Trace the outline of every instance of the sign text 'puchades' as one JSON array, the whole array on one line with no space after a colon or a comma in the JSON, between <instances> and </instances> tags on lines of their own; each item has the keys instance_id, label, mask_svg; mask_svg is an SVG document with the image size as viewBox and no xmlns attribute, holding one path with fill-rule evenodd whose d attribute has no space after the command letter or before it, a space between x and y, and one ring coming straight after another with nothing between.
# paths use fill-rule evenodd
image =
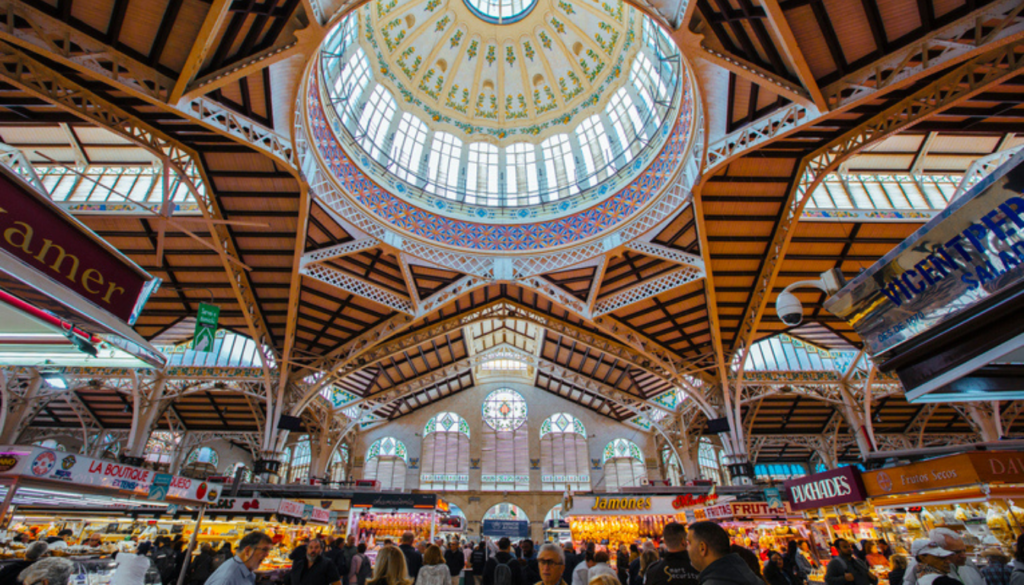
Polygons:
<instances>
[{"instance_id":1,"label":"sign text 'puchades'","mask_svg":"<svg viewBox=\"0 0 1024 585\"><path fill-rule=\"evenodd\" d=\"M591 510L649 510L651 507L651 497L615 498L611 498L598 496Z\"/></svg>"},{"instance_id":2,"label":"sign text 'puchades'","mask_svg":"<svg viewBox=\"0 0 1024 585\"><path fill-rule=\"evenodd\" d=\"M810 501L814 501L846 496L852 494L852 488L847 477L839 476L840 477L828 478L791 488L792 502L800 504Z\"/></svg>"}]
</instances>

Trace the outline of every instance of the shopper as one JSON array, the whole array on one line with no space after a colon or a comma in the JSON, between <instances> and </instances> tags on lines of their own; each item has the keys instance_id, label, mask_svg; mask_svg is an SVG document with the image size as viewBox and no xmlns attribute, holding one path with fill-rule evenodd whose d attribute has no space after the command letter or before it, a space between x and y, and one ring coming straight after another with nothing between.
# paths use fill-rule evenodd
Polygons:
<instances>
[{"instance_id":1,"label":"shopper","mask_svg":"<svg viewBox=\"0 0 1024 585\"><path fill-rule=\"evenodd\" d=\"M1024 585L1024 533L1018 537L1014 552L1014 558L1011 565L1012 570L1010 580L1010 585Z\"/></svg>"},{"instance_id":2,"label":"shopper","mask_svg":"<svg viewBox=\"0 0 1024 585\"><path fill-rule=\"evenodd\" d=\"M616 568L618 580L624 585L628 585L629 581L629 571L630 557L629 552L625 544L620 544L616 557Z\"/></svg>"},{"instance_id":3,"label":"shopper","mask_svg":"<svg viewBox=\"0 0 1024 585\"><path fill-rule=\"evenodd\" d=\"M310 538L304 538L299 541L299 545L295 547L289 555L289 559L293 561L293 563L306 556L306 549Z\"/></svg>"},{"instance_id":4,"label":"shopper","mask_svg":"<svg viewBox=\"0 0 1024 585\"><path fill-rule=\"evenodd\" d=\"M338 571L339 575L343 577L343 581L348 575L348 560L345 553L345 541L340 537L333 540L323 554L324 557L333 563Z\"/></svg>"},{"instance_id":5,"label":"shopper","mask_svg":"<svg viewBox=\"0 0 1024 585\"><path fill-rule=\"evenodd\" d=\"M594 557L595 553L593 545L589 545L584 551L582 561L577 564L573 572L571 585L588 585L589 581L588 571L595 563Z\"/></svg>"},{"instance_id":6,"label":"shopper","mask_svg":"<svg viewBox=\"0 0 1024 585\"><path fill-rule=\"evenodd\" d=\"M521 554L519 561L522 569L524 583L527 585L532 585L540 581L540 575L533 541L529 539L525 539L521 544L520 550ZM452 585L459 585L455 583Z\"/></svg>"},{"instance_id":7,"label":"shopper","mask_svg":"<svg viewBox=\"0 0 1024 585\"><path fill-rule=\"evenodd\" d=\"M47 542L43 541L36 541L31 544L25 549L24 558L12 561L4 566L0 571L0 585L15 584L20 574L47 554L49 550L49 546Z\"/></svg>"},{"instance_id":8,"label":"shopper","mask_svg":"<svg viewBox=\"0 0 1024 585\"><path fill-rule=\"evenodd\" d=\"M986 566L980 569L983 578L984 578L986 585L1009 585L1011 573L1011 569L1008 564L1009 558L1000 546L990 546L982 551L981 556L987 560Z\"/></svg>"},{"instance_id":9,"label":"shopper","mask_svg":"<svg viewBox=\"0 0 1024 585\"><path fill-rule=\"evenodd\" d=\"M427 546L423 559L423 565L416 580L418 585L451 585L451 578L450 571L445 561L441 548L434 544Z\"/></svg>"},{"instance_id":10,"label":"shopper","mask_svg":"<svg viewBox=\"0 0 1024 585\"><path fill-rule=\"evenodd\" d=\"M593 566L589 567L587 575L588 583L594 580L597 576L606 574L611 576L617 581L616 571L609 566L610 556L609 551L603 550L595 552Z\"/></svg>"},{"instance_id":11,"label":"shopper","mask_svg":"<svg viewBox=\"0 0 1024 585\"><path fill-rule=\"evenodd\" d=\"M237 554L223 563L217 568L206 582L206 585L253 585L255 581L255 571L270 552L273 546L272 538L261 532L255 531L246 535L239 541Z\"/></svg>"},{"instance_id":12,"label":"shopper","mask_svg":"<svg viewBox=\"0 0 1024 585\"><path fill-rule=\"evenodd\" d=\"M485 567L488 559L486 544L482 539L473 551L470 558L470 566L471 564L474 580L474 585L482 585L482 580Z\"/></svg>"},{"instance_id":13,"label":"shopper","mask_svg":"<svg viewBox=\"0 0 1024 585\"><path fill-rule=\"evenodd\" d=\"M942 548L930 539L917 539L912 543L911 551L917 562L915 569L917 585L960 585L959 581L951 575L953 558L958 553Z\"/></svg>"},{"instance_id":14,"label":"shopper","mask_svg":"<svg viewBox=\"0 0 1024 585\"><path fill-rule=\"evenodd\" d=\"M358 550L356 538L354 535L349 535L347 538L344 549L346 564L350 566L351 560L354 555L357 554Z\"/></svg>"},{"instance_id":15,"label":"shopper","mask_svg":"<svg viewBox=\"0 0 1024 585\"><path fill-rule=\"evenodd\" d=\"M889 560L880 552L879 545L873 541L868 541L865 546L867 547L867 553L864 559L870 567L880 567L886 571L890 569Z\"/></svg>"},{"instance_id":16,"label":"shopper","mask_svg":"<svg viewBox=\"0 0 1024 585\"><path fill-rule=\"evenodd\" d=\"M570 540L564 544L563 552L565 565L564 574L571 582L576 568L581 559L576 553L572 541Z\"/></svg>"},{"instance_id":17,"label":"shopper","mask_svg":"<svg viewBox=\"0 0 1024 585\"><path fill-rule=\"evenodd\" d=\"M73 537L73 531L69 529L60 530L57 535L52 537L48 537L45 541L49 546L50 549L55 550L62 549L67 547L67 540Z\"/></svg>"},{"instance_id":18,"label":"shopper","mask_svg":"<svg viewBox=\"0 0 1024 585\"><path fill-rule=\"evenodd\" d=\"M360 543L356 548L356 552L351 559L348 566L347 583L350 585L365 585L366 581L372 576L371 562L365 553L367 547L365 543Z\"/></svg>"},{"instance_id":19,"label":"shopper","mask_svg":"<svg viewBox=\"0 0 1024 585\"><path fill-rule=\"evenodd\" d=\"M540 547L537 553L537 564L540 576L540 581L536 585L567 585L563 579L565 564L564 552L557 544L551 543L546 543Z\"/></svg>"},{"instance_id":20,"label":"shopper","mask_svg":"<svg viewBox=\"0 0 1024 585\"><path fill-rule=\"evenodd\" d=\"M417 579L418 573L423 562L422 554L413 546L414 536L412 532L407 531L402 534L401 541L399 548L405 558L408 575L414 582Z\"/></svg>"},{"instance_id":21,"label":"shopper","mask_svg":"<svg viewBox=\"0 0 1024 585\"><path fill-rule=\"evenodd\" d=\"M839 554L831 560L827 566L825 579L826 585L875 585L878 581L877 577L872 575L866 563L855 556L852 543L844 539L837 539L833 544Z\"/></svg>"},{"instance_id":22,"label":"shopper","mask_svg":"<svg viewBox=\"0 0 1024 585\"><path fill-rule=\"evenodd\" d=\"M630 564L630 577L628 585L643 585L646 574L650 567L657 563L659 559L657 553L650 550L646 550L639 556L637 560Z\"/></svg>"},{"instance_id":23,"label":"shopper","mask_svg":"<svg viewBox=\"0 0 1024 585\"><path fill-rule=\"evenodd\" d=\"M593 577L590 581L588 585L621 585L614 573L601 573L598 575Z\"/></svg>"},{"instance_id":24,"label":"shopper","mask_svg":"<svg viewBox=\"0 0 1024 585\"><path fill-rule=\"evenodd\" d=\"M730 551L740 557L747 565L750 570L762 581L764 580L762 573L761 564L757 554L745 547L733 543L730 547Z\"/></svg>"},{"instance_id":25,"label":"shopper","mask_svg":"<svg viewBox=\"0 0 1024 585\"><path fill-rule=\"evenodd\" d=\"M687 539L689 558L694 568L700 571L699 578L699 585L763 585L762 581L751 571L740 557L730 551L730 541L728 533L718 524L707 520L690 525Z\"/></svg>"},{"instance_id":26,"label":"shopper","mask_svg":"<svg viewBox=\"0 0 1024 585\"><path fill-rule=\"evenodd\" d=\"M458 541L454 539L450 541L448 548L444 554L444 561L448 568L450 577L451 585L459 585L460 575L465 567L466 563L465 555L463 551L460 547Z\"/></svg>"},{"instance_id":27,"label":"shopper","mask_svg":"<svg viewBox=\"0 0 1024 585\"><path fill-rule=\"evenodd\" d=\"M985 585L984 579L978 569L973 563L968 561L966 554L966 545L957 533L947 528L935 528L929 532L928 540L936 546L954 553L950 560L950 576L966 585ZM917 574L916 565L916 559L911 559L908 563L908 567L904 579L904 585L916 585Z\"/></svg>"},{"instance_id":28,"label":"shopper","mask_svg":"<svg viewBox=\"0 0 1024 585\"><path fill-rule=\"evenodd\" d=\"M20 577L22 585L68 585L74 566L73 562L64 558L47 558L38 561L21 573Z\"/></svg>"},{"instance_id":29,"label":"shopper","mask_svg":"<svg viewBox=\"0 0 1024 585\"><path fill-rule=\"evenodd\" d=\"M314 538L309 540L306 546L304 557L294 560L290 574L290 585L341 585L341 578L336 566L330 559L323 557L324 545L322 539Z\"/></svg>"},{"instance_id":30,"label":"shopper","mask_svg":"<svg viewBox=\"0 0 1024 585\"><path fill-rule=\"evenodd\" d=\"M665 551L661 561L649 568L645 576L644 585L698 585L698 578L699 572L691 562L690 555L687 550L687 537L686 528L680 523L673 522L665 525L663 529L663 544Z\"/></svg>"},{"instance_id":31,"label":"shopper","mask_svg":"<svg viewBox=\"0 0 1024 585\"><path fill-rule=\"evenodd\" d=\"M413 579L409 573L406 562L407 557L401 549L390 546L384 546L378 552L372 578L366 581L366 585L413 585ZM412 548L411 542L408 548ZM406 536L403 535L403 542ZM360 543L360 547L365 546Z\"/></svg>"},{"instance_id":32,"label":"shopper","mask_svg":"<svg viewBox=\"0 0 1024 585\"><path fill-rule=\"evenodd\" d=\"M770 557L768 562L765 564L763 573L765 582L769 585L797 585L794 581L794 577L787 573L784 560L781 554L777 552L773 552Z\"/></svg>"},{"instance_id":33,"label":"shopper","mask_svg":"<svg viewBox=\"0 0 1024 585\"><path fill-rule=\"evenodd\" d=\"M900 554L894 554L889 558L892 568L887 577L888 582L892 585L902 585L907 567L907 557Z\"/></svg>"},{"instance_id":34,"label":"shopper","mask_svg":"<svg viewBox=\"0 0 1024 585\"><path fill-rule=\"evenodd\" d=\"M171 546L171 539L166 536L161 536L156 539L156 546L152 551L151 556L156 567L160 574L161 582L165 585L171 585L176 582L177 575L174 573L175 567L175 552Z\"/></svg>"},{"instance_id":35,"label":"shopper","mask_svg":"<svg viewBox=\"0 0 1024 585\"><path fill-rule=\"evenodd\" d=\"M502 537L498 542L498 553L487 561L483 573L482 585L530 585L524 583L520 566L511 553L511 543L508 537Z\"/></svg>"},{"instance_id":36,"label":"shopper","mask_svg":"<svg viewBox=\"0 0 1024 585\"><path fill-rule=\"evenodd\" d=\"M207 543L203 543L200 547L200 553L190 562L186 582L190 585L203 585L213 572L213 565L215 552L211 544Z\"/></svg>"}]
</instances>

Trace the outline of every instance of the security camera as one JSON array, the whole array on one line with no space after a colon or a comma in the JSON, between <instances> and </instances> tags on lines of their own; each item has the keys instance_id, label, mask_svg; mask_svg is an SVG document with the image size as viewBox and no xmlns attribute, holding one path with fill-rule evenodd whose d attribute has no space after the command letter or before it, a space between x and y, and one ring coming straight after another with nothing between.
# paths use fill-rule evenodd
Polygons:
<instances>
[{"instance_id":1,"label":"security camera","mask_svg":"<svg viewBox=\"0 0 1024 585\"><path fill-rule=\"evenodd\" d=\"M801 301L792 293L785 289L778 297L776 303L776 312L783 323L789 326L797 326L802 322L803 316L803 309Z\"/></svg>"},{"instance_id":2,"label":"security camera","mask_svg":"<svg viewBox=\"0 0 1024 585\"><path fill-rule=\"evenodd\" d=\"M803 309L801 301L790 290L805 287L816 288L828 294L835 294L846 282L840 270L832 269L821 274L820 279L795 282L786 287L778 296L776 302L776 312L784 324L793 327L800 325L803 318Z\"/></svg>"}]
</instances>

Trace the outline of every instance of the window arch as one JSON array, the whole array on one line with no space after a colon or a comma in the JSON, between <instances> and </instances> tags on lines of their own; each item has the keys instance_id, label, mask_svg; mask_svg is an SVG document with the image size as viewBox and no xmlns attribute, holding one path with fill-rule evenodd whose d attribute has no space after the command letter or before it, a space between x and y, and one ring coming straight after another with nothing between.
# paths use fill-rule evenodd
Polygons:
<instances>
[{"instance_id":1,"label":"window arch","mask_svg":"<svg viewBox=\"0 0 1024 585\"><path fill-rule=\"evenodd\" d=\"M470 431L468 423L459 415L449 412L442 412L429 419L424 427L421 457L420 489L451 490L468 490L470 443Z\"/></svg>"},{"instance_id":2,"label":"window arch","mask_svg":"<svg viewBox=\"0 0 1024 585\"><path fill-rule=\"evenodd\" d=\"M408 458L406 446L400 441L392 437L384 437L372 443L367 452L363 475L365 479L375 479L381 482L382 490L396 490L400 491L405 489L405 482L408 465Z\"/></svg>"},{"instance_id":3,"label":"window arch","mask_svg":"<svg viewBox=\"0 0 1024 585\"><path fill-rule=\"evenodd\" d=\"M294 449L294 454L290 462L290 473L288 477L289 483L294 483L301 482L308 483L311 461L311 448L309 438L299 440Z\"/></svg>"},{"instance_id":4,"label":"window arch","mask_svg":"<svg viewBox=\"0 0 1024 585\"><path fill-rule=\"evenodd\" d=\"M542 422L540 430L541 468L542 489L546 491L563 491L567 485L574 490L590 491L589 465L586 429L582 422L575 417L566 413L556 413Z\"/></svg>"},{"instance_id":5,"label":"window arch","mask_svg":"<svg viewBox=\"0 0 1024 585\"><path fill-rule=\"evenodd\" d=\"M347 444L341 444L338 449L334 451L328 471L329 482L342 482L347 480L347 466L350 459L349 449Z\"/></svg>"},{"instance_id":6,"label":"window arch","mask_svg":"<svg viewBox=\"0 0 1024 585\"><path fill-rule=\"evenodd\" d=\"M492 392L484 399L482 407L482 418L484 422L483 437L482 490L525 491L529 489L529 454L526 447L529 443L527 419L527 403L521 394L512 389L502 388Z\"/></svg>"},{"instance_id":7,"label":"window arch","mask_svg":"<svg viewBox=\"0 0 1024 585\"><path fill-rule=\"evenodd\" d=\"M647 478L643 455L639 447L631 441L625 439L617 438L607 444L604 450L602 458L602 465L604 472L605 490L611 492L620 491L624 488L637 487L643 485Z\"/></svg>"},{"instance_id":8,"label":"window arch","mask_svg":"<svg viewBox=\"0 0 1024 585\"><path fill-rule=\"evenodd\" d=\"M171 433L167 431L154 431L150 436L146 444L144 457L147 462L157 466L170 466L174 458L175 452L179 447L180 440Z\"/></svg>"},{"instance_id":9,"label":"window arch","mask_svg":"<svg viewBox=\"0 0 1024 585\"><path fill-rule=\"evenodd\" d=\"M49 449L64 451L68 450L60 443L54 439L47 439L34 442L33 445Z\"/></svg>"},{"instance_id":10,"label":"window arch","mask_svg":"<svg viewBox=\"0 0 1024 585\"><path fill-rule=\"evenodd\" d=\"M512 503L504 502L493 506L484 514L483 519L488 520L492 519L497 520L524 520L529 521L528 517L523 509Z\"/></svg>"},{"instance_id":11,"label":"window arch","mask_svg":"<svg viewBox=\"0 0 1024 585\"><path fill-rule=\"evenodd\" d=\"M683 479L684 475L682 471L682 466L677 456L668 448L666 447L661 450L662 463L665 471L665 477L672 486L679 486L683 485Z\"/></svg>"},{"instance_id":12,"label":"window arch","mask_svg":"<svg viewBox=\"0 0 1024 585\"><path fill-rule=\"evenodd\" d=\"M186 460L186 465L199 464L209 464L215 467L219 467L219 455L213 448L204 446L192 450L189 454Z\"/></svg>"},{"instance_id":13,"label":"window arch","mask_svg":"<svg viewBox=\"0 0 1024 585\"><path fill-rule=\"evenodd\" d=\"M721 460L720 454L710 439L706 437L701 437L698 455L698 462L702 478L713 481L717 484L722 485Z\"/></svg>"}]
</instances>

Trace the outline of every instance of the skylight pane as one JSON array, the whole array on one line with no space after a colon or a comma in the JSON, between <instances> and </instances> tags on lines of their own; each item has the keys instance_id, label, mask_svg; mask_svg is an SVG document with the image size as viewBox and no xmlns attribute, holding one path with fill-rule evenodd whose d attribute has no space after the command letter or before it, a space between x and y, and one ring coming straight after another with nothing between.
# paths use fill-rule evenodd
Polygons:
<instances>
[{"instance_id":1,"label":"skylight pane","mask_svg":"<svg viewBox=\"0 0 1024 585\"><path fill-rule=\"evenodd\" d=\"M934 183L925 183L923 187L924 194L926 197L932 209L944 209L948 203L948 199L943 194Z\"/></svg>"},{"instance_id":2,"label":"skylight pane","mask_svg":"<svg viewBox=\"0 0 1024 585\"><path fill-rule=\"evenodd\" d=\"M427 132L427 126L411 113L404 113L397 128L389 159L388 170L394 173L398 177L411 183L415 183L418 177L418 167L421 159Z\"/></svg>"},{"instance_id":3,"label":"skylight pane","mask_svg":"<svg viewBox=\"0 0 1024 585\"><path fill-rule=\"evenodd\" d=\"M915 182L900 181L900 185L912 209L930 209L923 193Z\"/></svg>"},{"instance_id":4,"label":"skylight pane","mask_svg":"<svg viewBox=\"0 0 1024 585\"><path fill-rule=\"evenodd\" d=\"M536 167L536 151L534 145L527 143L517 143L509 146L506 151L506 205L535 204L539 203L539 184ZM522 198L528 194L526 201Z\"/></svg>"},{"instance_id":5,"label":"skylight pane","mask_svg":"<svg viewBox=\"0 0 1024 585\"><path fill-rule=\"evenodd\" d=\"M485 143L473 143L469 145L466 193L466 203L482 203L488 205L500 205L498 181L498 161L499 151L496 146Z\"/></svg>"},{"instance_id":6,"label":"skylight pane","mask_svg":"<svg viewBox=\"0 0 1024 585\"><path fill-rule=\"evenodd\" d=\"M383 153L379 146L383 144L392 118L396 108L395 103L389 92L378 84L363 110L358 127L357 137L360 144L373 158L379 160Z\"/></svg>"},{"instance_id":7,"label":"skylight pane","mask_svg":"<svg viewBox=\"0 0 1024 585\"><path fill-rule=\"evenodd\" d=\"M867 180L858 180L857 184L861 185L869 195L872 201L880 202L887 207L884 208L899 207L894 205L895 201L894 200L891 204L884 187L872 178L868 178Z\"/></svg>"},{"instance_id":8,"label":"skylight pane","mask_svg":"<svg viewBox=\"0 0 1024 585\"><path fill-rule=\"evenodd\" d=\"M542 143L542 148L545 165L545 172L548 183L548 189L554 199L578 193L579 189L577 182L577 170L571 147L567 135L559 134L549 138Z\"/></svg>"},{"instance_id":9,"label":"skylight pane","mask_svg":"<svg viewBox=\"0 0 1024 585\"><path fill-rule=\"evenodd\" d=\"M427 185L427 191L447 198L454 199L458 198L458 181L462 141L450 134L443 132L436 132L432 143L429 164L429 181Z\"/></svg>"},{"instance_id":10,"label":"skylight pane","mask_svg":"<svg viewBox=\"0 0 1024 585\"><path fill-rule=\"evenodd\" d=\"M834 180L825 182L826 189L833 202L833 207L840 209L851 209L855 207L845 187L839 180Z\"/></svg>"}]
</instances>

